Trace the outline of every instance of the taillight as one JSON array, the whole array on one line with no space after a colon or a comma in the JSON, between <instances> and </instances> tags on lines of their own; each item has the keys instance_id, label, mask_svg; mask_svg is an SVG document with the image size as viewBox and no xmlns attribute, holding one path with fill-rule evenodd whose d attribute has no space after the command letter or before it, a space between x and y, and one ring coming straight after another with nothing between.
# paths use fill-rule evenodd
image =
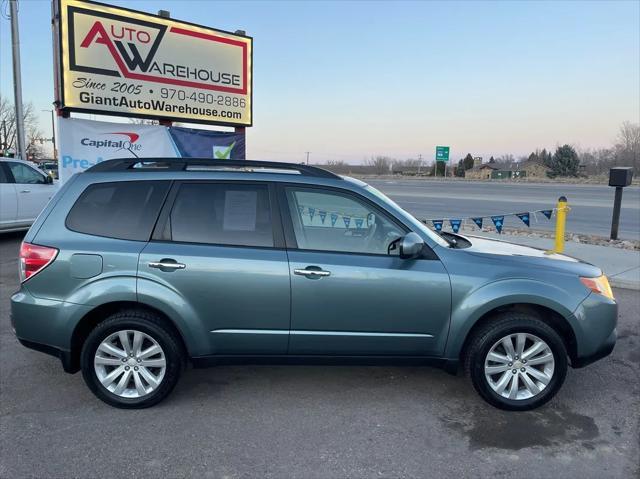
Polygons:
<instances>
[{"instance_id":1,"label":"taillight","mask_svg":"<svg viewBox=\"0 0 640 479\"><path fill-rule=\"evenodd\" d=\"M20 262L20 279L22 283L42 270L55 259L59 249L22 242L21 246L19 258Z\"/></svg>"}]
</instances>

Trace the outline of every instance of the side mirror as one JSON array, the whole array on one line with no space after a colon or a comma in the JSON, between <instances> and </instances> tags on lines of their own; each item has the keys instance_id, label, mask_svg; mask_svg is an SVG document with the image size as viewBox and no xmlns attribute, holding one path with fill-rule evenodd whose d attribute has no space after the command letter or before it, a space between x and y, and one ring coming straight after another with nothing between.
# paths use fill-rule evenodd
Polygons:
<instances>
[{"instance_id":1,"label":"side mirror","mask_svg":"<svg viewBox=\"0 0 640 479\"><path fill-rule=\"evenodd\" d=\"M424 245L424 241L416 232L411 232L406 235L400 240L399 249L399 254L400 258L407 259L415 258L422 252Z\"/></svg>"},{"instance_id":2,"label":"side mirror","mask_svg":"<svg viewBox=\"0 0 640 479\"><path fill-rule=\"evenodd\" d=\"M47 175L45 175L45 183L48 184L52 184L53 182L53 178L51 176Z\"/></svg>"}]
</instances>

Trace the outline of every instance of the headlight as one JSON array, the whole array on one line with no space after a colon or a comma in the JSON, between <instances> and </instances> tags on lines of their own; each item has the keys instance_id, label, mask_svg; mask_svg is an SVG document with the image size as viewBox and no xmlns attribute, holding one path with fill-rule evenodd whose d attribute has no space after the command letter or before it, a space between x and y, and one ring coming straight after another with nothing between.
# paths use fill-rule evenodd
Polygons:
<instances>
[{"instance_id":1,"label":"headlight","mask_svg":"<svg viewBox=\"0 0 640 479\"><path fill-rule=\"evenodd\" d=\"M615 300L610 285L606 276L602 274L601 276L593 278L580 277L580 280L587 288L596 293L604 296L612 300Z\"/></svg>"}]
</instances>

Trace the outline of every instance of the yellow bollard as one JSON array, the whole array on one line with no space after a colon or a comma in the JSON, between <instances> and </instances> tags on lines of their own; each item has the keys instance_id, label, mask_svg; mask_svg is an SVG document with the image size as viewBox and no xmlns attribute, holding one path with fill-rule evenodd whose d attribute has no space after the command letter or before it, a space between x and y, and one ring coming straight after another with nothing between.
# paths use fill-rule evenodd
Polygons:
<instances>
[{"instance_id":1,"label":"yellow bollard","mask_svg":"<svg viewBox=\"0 0 640 479\"><path fill-rule=\"evenodd\" d=\"M566 216L569 209L567 202L566 196L562 196L558 199L557 208L555 238L555 244L553 252L556 253L562 253L564 249L565 235Z\"/></svg>"}]
</instances>

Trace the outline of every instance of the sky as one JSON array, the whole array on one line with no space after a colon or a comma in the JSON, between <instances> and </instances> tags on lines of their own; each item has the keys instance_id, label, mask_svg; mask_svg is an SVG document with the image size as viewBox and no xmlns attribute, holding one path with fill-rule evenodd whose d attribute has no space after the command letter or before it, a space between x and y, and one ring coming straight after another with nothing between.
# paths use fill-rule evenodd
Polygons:
<instances>
[{"instance_id":1,"label":"sky","mask_svg":"<svg viewBox=\"0 0 640 479\"><path fill-rule=\"evenodd\" d=\"M339 160L357 164L374 155L433 160L436 145L449 145L454 161L470 153L475 156L525 155L539 147L553 148L566 142L582 149L612 146L622 121L640 122L640 2L636 1L535 1L403 2L221 1L153 0L139 1L105 0L109 3L154 13L160 9L169 10L173 18L231 31L241 29L254 38L254 126L247 130L247 158L302 162L309 150L311 162ZM44 0L19 0L24 102L32 102L36 110L51 109L54 95L49 2ZM6 0L0 0L3 14L0 20L0 93L13 99L10 25L4 14L8 9ZM50 113L41 112L40 123L44 135L51 135Z\"/></svg>"}]
</instances>

